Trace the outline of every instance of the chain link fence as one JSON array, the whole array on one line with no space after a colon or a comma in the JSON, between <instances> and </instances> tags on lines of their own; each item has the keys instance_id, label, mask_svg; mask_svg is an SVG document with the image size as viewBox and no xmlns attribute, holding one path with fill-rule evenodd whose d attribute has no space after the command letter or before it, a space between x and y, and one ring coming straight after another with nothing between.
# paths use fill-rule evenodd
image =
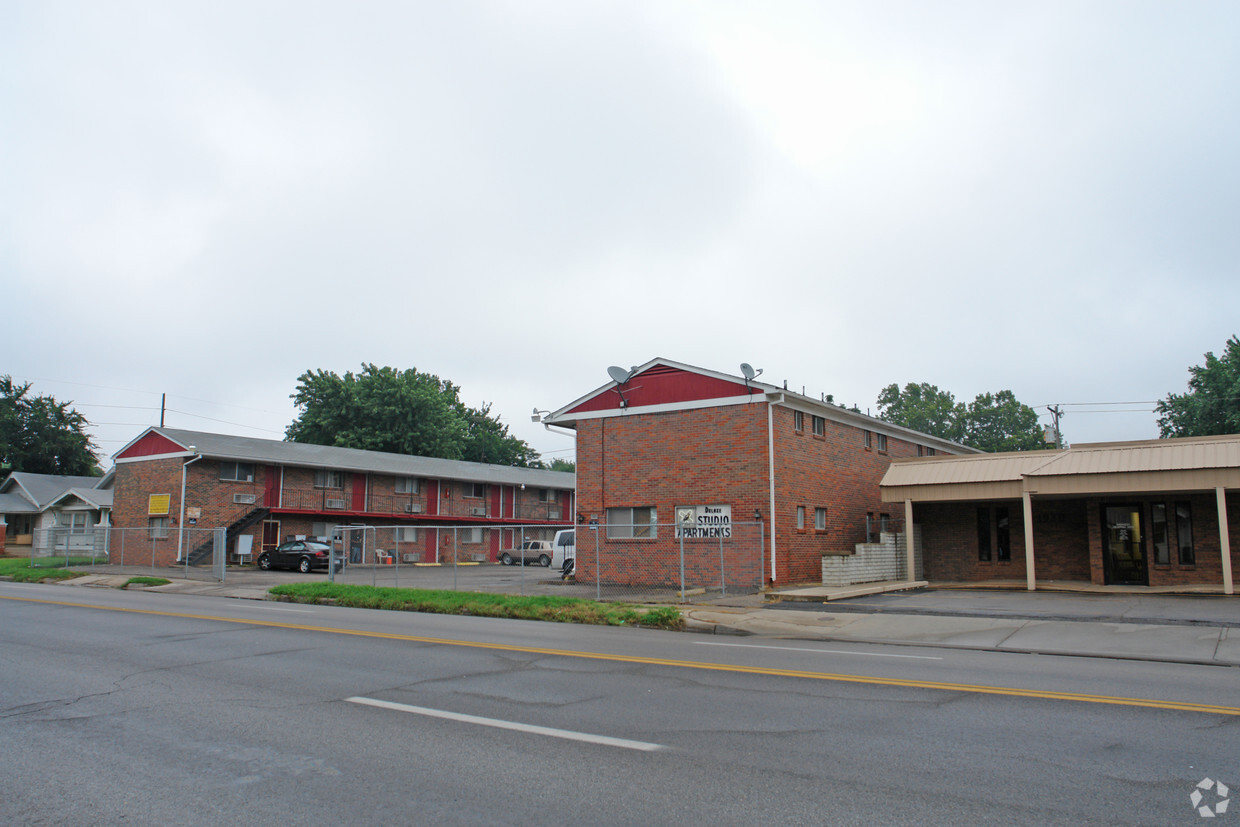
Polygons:
<instances>
[{"instance_id":1,"label":"chain link fence","mask_svg":"<svg viewBox=\"0 0 1240 827\"><path fill-rule=\"evenodd\" d=\"M562 595L637 602L674 602L716 599L756 593L764 588L764 525L759 522L733 524L708 536L693 536L673 524L566 526L562 523L539 525L338 525L325 536L294 535L280 539L319 539L329 544L333 560L325 576L342 583L528 595ZM264 554L273 555L276 545L263 546L258 536L229 537L225 528L98 528L72 534L68 529L51 529L32 546L32 564L48 565L53 558L63 559L66 567L84 567L92 571L100 567L149 568L151 575L217 582L243 583L248 574L262 568ZM321 570L305 577L324 577Z\"/></svg>"},{"instance_id":2,"label":"chain link fence","mask_svg":"<svg viewBox=\"0 0 1240 827\"><path fill-rule=\"evenodd\" d=\"M345 565L328 573L335 581L394 586L520 594L560 594L598 599L643 602L673 602L722 598L757 593L764 588L764 532L762 522L735 524L710 536L682 536L675 524L646 525L636 538L630 525L555 525L473 526L339 526L328 540Z\"/></svg>"},{"instance_id":3,"label":"chain link fence","mask_svg":"<svg viewBox=\"0 0 1240 827\"><path fill-rule=\"evenodd\" d=\"M180 530L149 526L140 528L98 527L84 529L63 527L44 529L33 532L30 554L32 566L62 565L67 568L84 568L92 572L102 566L149 567L152 576L178 577L195 580L225 582L227 569L226 532L224 528L185 528ZM179 553L180 561L170 565L166 561ZM195 552L198 558L193 565L187 561Z\"/></svg>"}]
</instances>

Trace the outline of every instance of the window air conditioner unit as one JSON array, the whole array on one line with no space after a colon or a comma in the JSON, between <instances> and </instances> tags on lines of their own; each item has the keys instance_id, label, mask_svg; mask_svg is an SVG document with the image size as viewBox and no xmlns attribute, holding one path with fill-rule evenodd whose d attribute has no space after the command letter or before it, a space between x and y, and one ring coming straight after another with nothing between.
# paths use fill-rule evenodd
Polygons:
<instances>
[{"instance_id":1,"label":"window air conditioner unit","mask_svg":"<svg viewBox=\"0 0 1240 827\"><path fill-rule=\"evenodd\" d=\"M557 520L561 519L561 511L558 509L552 509L549 513L549 519L553 520Z\"/></svg>"},{"instance_id":2,"label":"window air conditioner unit","mask_svg":"<svg viewBox=\"0 0 1240 827\"><path fill-rule=\"evenodd\" d=\"M472 507L471 510L471 516L486 517L486 507Z\"/></svg>"},{"instance_id":3,"label":"window air conditioner unit","mask_svg":"<svg viewBox=\"0 0 1240 827\"><path fill-rule=\"evenodd\" d=\"M247 494L235 493L233 497L233 502L236 504L252 504L256 502L256 494Z\"/></svg>"},{"instance_id":4,"label":"window air conditioner unit","mask_svg":"<svg viewBox=\"0 0 1240 827\"><path fill-rule=\"evenodd\" d=\"M414 563L421 562L421 554L414 552L406 552L401 555L402 562L407 563Z\"/></svg>"},{"instance_id":5,"label":"window air conditioner unit","mask_svg":"<svg viewBox=\"0 0 1240 827\"><path fill-rule=\"evenodd\" d=\"M404 506L404 511L407 513L421 513L421 504L415 503L411 503Z\"/></svg>"},{"instance_id":6,"label":"window air conditioner unit","mask_svg":"<svg viewBox=\"0 0 1240 827\"><path fill-rule=\"evenodd\" d=\"M326 507L333 509L344 509L346 504L344 499L326 499Z\"/></svg>"}]
</instances>

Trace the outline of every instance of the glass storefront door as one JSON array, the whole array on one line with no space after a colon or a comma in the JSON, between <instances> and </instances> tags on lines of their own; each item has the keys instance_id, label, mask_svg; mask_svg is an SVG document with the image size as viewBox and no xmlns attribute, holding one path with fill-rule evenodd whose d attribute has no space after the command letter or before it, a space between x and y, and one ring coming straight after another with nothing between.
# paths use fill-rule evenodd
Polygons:
<instances>
[{"instance_id":1,"label":"glass storefront door","mask_svg":"<svg viewBox=\"0 0 1240 827\"><path fill-rule=\"evenodd\" d=\"M1141 509L1139 505L1103 506L1103 546L1104 566L1107 584L1132 585L1148 585L1148 570L1141 524Z\"/></svg>"}]
</instances>

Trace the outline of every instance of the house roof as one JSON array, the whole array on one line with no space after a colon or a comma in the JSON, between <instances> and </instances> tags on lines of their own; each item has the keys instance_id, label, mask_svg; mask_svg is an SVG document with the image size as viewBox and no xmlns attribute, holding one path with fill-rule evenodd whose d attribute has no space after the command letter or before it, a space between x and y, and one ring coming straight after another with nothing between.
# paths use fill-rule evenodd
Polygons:
<instances>
[{"instance_id":1,"label":"house roof","mask_svg":"<svg viewBox=\"0 0 1240 827\"><path fill-rule=\"evenodd\" d=\"M1023 492L1061 495L1149 491L1187 491L1240 487L1240 435L1085 444L1057 450L1004 453L962 457L941 457L895 460L881 482L884 501L914 500L922 501L1019 497Z\"/></svg>"},{"instance_id":2,"label":"house roof","mask_svg":"<svg viewBox=\"0 0 1240 827\"><path fill-rule=\"evenodd\" d=\"M126 457L127 451L151 435L170 442L181 450L173 455L200 455L220 460L386 474L392 475L531 486L572 490L576 486L574 473L381 452L236 436L169 428L151 427L117 453L116 463L137 462L151 457L138 454Z\"/></svg>"},{"instance_id":3,"label":"house roof","mask_svg":"<svg viewBox=\"0 0 1240 827\"><path fill-rule=\"evenodd\" d=\"M0 486L0 497L6 494L22 497L35 507L34 511L40 511L70 488L93 489L103 480L99 477L40 474L25 472L13 472ZM13 514L18 509L12 509Z\"/></svg>"},{"instance_id":4,"label":"house roof","mask_svg":"<svg viewBox=\"0 0 1240 827\"><path fill-rule=\"evenodd\" d=\"M777 403L812 413L833 421L896 437L956 454L982 453L976 449L888 422L830 402L776 386L659 357L631 368L629 381L622 385L613 380L580 397L544 418L545 424L572 428L583 419L661 412L668 410L697 408L721 404ZM692 382L677 381L672 374L695 378Z\"/></svg>"},{"instance_id":5,"label":"house roof","mask_svg":"<svg viewBox=\"0 0 1240 827\"><path fill-rule=\"evenodd\" d=\"M76 499L95 510L111 509L113 504L113 491L109 489L84 489L75 487L67 490L49 504L48 507L59 505L63 507L69 504L69 500Z\"/></svg>"}]
</instances>

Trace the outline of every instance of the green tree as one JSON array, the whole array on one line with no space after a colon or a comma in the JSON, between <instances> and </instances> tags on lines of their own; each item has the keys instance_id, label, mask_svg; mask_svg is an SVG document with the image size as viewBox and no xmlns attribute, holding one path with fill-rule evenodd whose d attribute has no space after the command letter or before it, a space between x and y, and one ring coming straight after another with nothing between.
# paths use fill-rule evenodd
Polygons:
<instances>
[{"instance_id":1,"label":"green tree","mask_svg":"<svg viewBox=\"0 0 1240 827\"><path fill-rule=\"evenodd\" d=\"M576 469L575 465L575 461L559 458L551 459L549 470L556 471L574 473Z\"/></svg>"},{"instance_id":2,"label":"green tree","mask_svg":"<svg viewBox=\"0 0 1240 827\"><path fill-rule=\"evenodd\" d=\"M980 394L966 408L964 424L964 444L989 452L1037 450L1045 448L1044 434L1035 411L1030 407L1019 402L1011 390L1002 390L995 394L986 393Z\"/></svg>"},{"instance_id":3,"label":"green tree","mask_svg":"<svg viewBox=\"0 0 1240 827\"><path fill-rule=\"evenodd\" d=\"M462 446L462 459L476 462L527 467L540 467L539 456L528 444L509 435L508 426L490 416L490 403L484 403L481 408L460 407L458 412L465 419L466 431Z\"/></svg>"},{"instance_id":4,"label":"green tree","mask_svg":"<svg viewBox=\"0 0 1240 827\"><path fill-rule=\"evenodd\" d=\"M1161 437L1185 437L1240 433L1240 340L1234 335L1228 339L1222 358L1218 358L1211 352L1205 353L1205 365L1190 366L1187 392L1183 394L1169 393L1166 399L1157 403L1156 410Z\"/></svg>"},{"instance_id":5,"label":"green tree","mask_svg":"<svg viewBox=\"0 0 1240 827\"><path fill-rule=\"evenodd\" d=\"M928 383L907 383L902 390L896 383L882 389L877 401L878 414L881 419L915 430L989 452L1042 449L1046 447L1036 411L1018 401L1011 390L980 394L968 405L957 402L952 394Z\"/></svg>"},{"instance_id":6,"label":"green tree","mask_svg":"<svg viewBox=\"0 0 1240 827\"><path fill-rule=\"evenodd\" d=\"M878 416L882 419L908 428L960 443L964 437L965 405L956 402L952 394L927 383L907 383L902 391L897 384L890 384L882 390L877 401Z\"/></svg>"},{"instance_id":7,"label":"green tree","mask_svg":"<svg viewBox=\"0 0 1240 827\"><path fill-rule=\"evenodd\" d=\"M66 475L101 476L96 447L85 430L90 425L84 416L72 409L71 402L60 403L50 396L38 396L30 394L31 383L14 384L9 375L0 376L0 466L5 471Z\"/></svg>"},{"instance_id":8,"label":"green tree","mask_svg":"<svg viewBox=\"0 0 1240 827\"><path fill-rule=\"evenodd\" d=\"M360 373L347 372L343 377L328 371L307 371L301 375L292 398L299 409L298 418L285 430L288 441L433 457L537 467L539 455L523 441L509 435L507 427L491 416L489 404L477 409L464 405L459 398L459 387L430 373L364 364Z\"/></svg>"}]
</instances>

